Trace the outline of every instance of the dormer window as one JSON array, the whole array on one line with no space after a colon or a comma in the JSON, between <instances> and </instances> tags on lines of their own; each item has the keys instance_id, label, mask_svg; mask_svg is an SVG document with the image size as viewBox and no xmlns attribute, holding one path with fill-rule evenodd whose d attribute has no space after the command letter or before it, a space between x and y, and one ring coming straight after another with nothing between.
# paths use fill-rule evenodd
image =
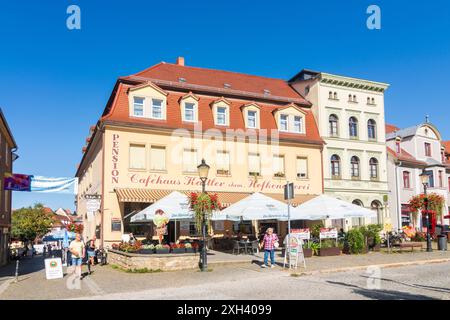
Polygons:
<instances>
[{"instance_id":1,"label":"dormer window","mask_svg":"<svg viewBox=\"0 0 450 320\"><path fill-rule=\"evenodd\" d=\"M187 103L187 101L184 105L184 120L187 121L191 121L191 122L195 121L195 104L193 103Z\"/></svg>"},{"instance_id":2,"label":"dormer window","mask_svg":"<svg viewBox=\"0 0 450 320\"><path fill-rule=\"evenodd\" d=\"M303 131L302 128L302 117L298 116L294 116L293 127L294 132L301 133Z\"/></svg>"},{"instance_id":3,"label":"dormer window","mask_svg":"<svg viewBox=\"0 0 450 320\"><path fill-rule=\"evenodd\" d=\"M288 115L282 114L280 116L280 130L283 131L288 131L288 117L289 119Z\"/></svg>"},{"instance_id":4,"label":"dormer window","mask_svg":"<svg viewBox=\"0 0 450 320\"><path fill-rule=\"evenodd\" d=\"M257 121L256 117L258 112L249 110L248 112L247 110L247 124L248 128L257 128L256 121Z\"/></svg>"},{"instance_id":5,"label":"dormer window","mask_svg":"<svg viewBox=\"0 0 450 320\"><path fill-rule=\"evenodd\" d=\"M227 118L226 114L227 112L227 108L223 107L217 107L217 124L220 125L226 125L227 123Z\"/></svg>"},{"instance_id":6,"label":"dormer window","mask_svg":"<svg viewBox=\"0 0 450 320\"><path fill-rule=\"evenodd\" d=\"M144 103L145 99L141 97L134 97L133 102L133 116L139 117L143 117L144 115Z\"/></svg>"},{"instance_id":7,"label":"dormer window","mask_svg":"<svg viewBox=\"0 0 450 320\"><path fill-rule=\"evenodd\" d=\"M187 122L197 122L198 120L198 104L199 98L196 96L191 92L186 95L182 97L180 101L182 117L182 121Z\"/></svg>"},{"instance_id":8,"label":"dormer window","mask_svg":"<svg viewBox=\"0 0 450 320\"><path fill-rule=\"evenodd\" d=\"M152 118L158 119L162 119L163 117L163 110L162 112L163 105L163 101L159 99L152 99L151 114Z\"/></svg>"}]
</instances>

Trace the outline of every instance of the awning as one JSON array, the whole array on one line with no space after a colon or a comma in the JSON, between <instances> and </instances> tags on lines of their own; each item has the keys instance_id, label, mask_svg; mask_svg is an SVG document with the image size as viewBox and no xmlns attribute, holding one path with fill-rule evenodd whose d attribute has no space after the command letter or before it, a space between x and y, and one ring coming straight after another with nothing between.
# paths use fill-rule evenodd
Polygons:
<instances>
[{"instance_id":1,"label":"awning","mask_svg":"<svg viewBox=\"0 0 450 320\"><path fill-rule=\"evenodd\" d=\"M130 202L153 203L170 194L173 190L144 189L140 188L116 188L115 191L117 195L119 202ZM210 193L217 193L219 201L223 207L227 207L247 197L253 193L251 192L231 192L207 191ZM292 206L296 206L316 197L318 195L306 195L298 194L291 201ZM283 194L263 193L277 200L285 202ZM193 191L175 190L187 195Z\"/></svg>"}]
</instances>

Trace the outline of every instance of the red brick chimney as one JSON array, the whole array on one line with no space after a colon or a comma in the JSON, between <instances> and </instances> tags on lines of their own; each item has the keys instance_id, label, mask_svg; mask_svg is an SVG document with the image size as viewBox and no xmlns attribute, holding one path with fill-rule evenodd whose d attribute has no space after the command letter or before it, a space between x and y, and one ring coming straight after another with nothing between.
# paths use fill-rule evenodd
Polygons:
<instances>
[{"instance_id":1,"label":"red brick chimney","mask_svg":"<svg viewBox=\"0 0 450 320\"><path fill-rule=\"evenodd\" d=\"M185 64L185 60L184 57L181 57L181 56L177 58L176 64L182 66L186 65Z\"/></svg>"}]
</instances>

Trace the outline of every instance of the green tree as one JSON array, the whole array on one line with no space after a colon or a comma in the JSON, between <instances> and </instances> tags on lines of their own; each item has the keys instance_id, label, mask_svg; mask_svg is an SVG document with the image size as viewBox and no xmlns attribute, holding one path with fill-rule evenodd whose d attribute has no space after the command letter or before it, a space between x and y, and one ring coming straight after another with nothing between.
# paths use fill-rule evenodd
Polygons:
<instances>
[{"instance_id":1,"label":"green tree","mask_svg":"<svg viewBox=\"0 0 450 320\"><path fill-rule=\"evenodd\" d=\"M16 210L12 214L12 236L19 239L23 241L27 241L28 240L33 241L37 237L41 237L48 233L51 229L53 221L51 214L46 213L42 204L38 203L31 207L26 207Z\"/></svg>"}]
</instances>

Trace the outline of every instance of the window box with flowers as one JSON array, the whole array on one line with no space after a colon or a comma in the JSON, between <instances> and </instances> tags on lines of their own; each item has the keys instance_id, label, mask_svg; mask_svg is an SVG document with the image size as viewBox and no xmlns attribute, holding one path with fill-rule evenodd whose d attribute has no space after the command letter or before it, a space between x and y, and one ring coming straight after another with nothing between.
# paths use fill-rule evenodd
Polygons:
<instances>
[{"instance_id":1,"label":"window box with flowers","mask_svg":"<svg viewBox=\"0 0 450 320\"><path fill-rule=\"evenodd\" d=\"M285 176L286 175L282 172L278 172L274 174L274 177L277 178L284 178Z\"/></svg>"},{"instance_id":2,"label":"window box with flowers","mask_svg":"<svg viewBox=\"0 0 450 320\"><path fill-rule=\"evenodd\" d=\"M146 254L153 254L155 251L155 246L152 244L145 244L144 246L143 244L141 251L140 249L139 253Z\"/></svg>"},{"instance_id":3,"label":"window box with flowers","mask_svg":"<svg viewBox=\"0 0 450 320\"><path fill-rule=\"evenodd\" d=\"M192 244L190 243L185 243L185 247L186 253L194 253L195 251L195 249L194 249Z\"/></svg>"}]
</instances>

